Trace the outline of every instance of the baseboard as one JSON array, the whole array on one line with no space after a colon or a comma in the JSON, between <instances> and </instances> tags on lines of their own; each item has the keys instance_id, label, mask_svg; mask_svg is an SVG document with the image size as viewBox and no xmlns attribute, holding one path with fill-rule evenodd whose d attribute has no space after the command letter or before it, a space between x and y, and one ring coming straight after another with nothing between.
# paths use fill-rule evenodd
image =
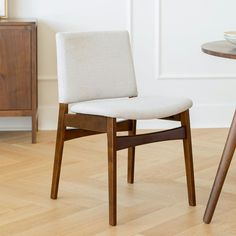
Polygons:
<instances>
[{"instance_id":1,"label":"baseboard","mask_svg":"<svg viewBox=\"0 0 236 236\"><path fill-rule=\"evenodd\" d=\"M56 130L57 125L58 107L56 106L44 106L38 108L39 120L39 130ZM31 118L29 117L0 117L0 130L3 131L14 131L31 130Z\"/></svg>"},{"instance_id":2,"label":"baseboard","mask_svg":"<svg viewBox=\"0 0 236 236\"><path fill-rule=\"evenodd\" d=\"M236 106L233 104L200 104L202 105L197 105L190 109L191 126L193 128L227 128L230 126ZM161 120L152 120L150 121L139 121L138 124L138 128L146 129L165 128L173 128L179 125L179 123L178 122Z\"/></svg>"},{"instance_id":3,"label":"baseboard","mask_svg":"<svg viewBox=\"0 0 236 236\"><path fill-rule=\"evenodd\" d=\"M235 110L235 104L202 104L193 107L190 112L191 118L191 124L192 128L222 128L229 127ZM57 126L58 106L44 106L39 108L39 130L55 130ZM31 119L27 117L28 118L18 117L13 117L9 118L3 117L0 120L0 130L31 130ZM178 122L173 122L161 120L152 120L150 121L138 121L138 128L143 129L147 129L170 128L178 126Z\"/></svg>"}]
</instances>

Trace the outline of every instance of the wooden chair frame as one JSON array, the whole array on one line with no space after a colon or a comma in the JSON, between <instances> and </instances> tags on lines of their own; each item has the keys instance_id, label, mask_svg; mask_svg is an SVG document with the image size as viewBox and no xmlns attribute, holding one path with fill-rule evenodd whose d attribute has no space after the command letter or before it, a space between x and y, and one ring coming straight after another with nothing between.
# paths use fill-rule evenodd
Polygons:
<instances>
[{"instance_id":1,"label":"wooden chair frame","mask_svg":"<svg viewBox=\"0 0 236 236\"><path fill-rule=\"evenodd\" d=\"M64 142L72 139L87 136L104 133L107 133L108 149L108 180L109 202L109 221L110 225L115 226L117 222L117 151L128 148L128 171L127 180L130 184L134 183L135 150L135 146L161 141L182 139L184 150L186 175L187 181L188 199L190 207L196 205L195 193L194 174L192 152L191 135L189 115L189 111L188 110L177 115L163 119L181 121L181 127L168 130L145 134L136 135L136 120L128 120L117 122L115 118L83 114L68 114L68 104L59 103L59 114L57 135L55 152L55 156L51 192L51 199L57 199L60 174L64 143ZM117 136L116 133L122 131L128 131L128 136ZM66 127L72 127L77 129L69 129Z\"/></svg>"}]
</instances>

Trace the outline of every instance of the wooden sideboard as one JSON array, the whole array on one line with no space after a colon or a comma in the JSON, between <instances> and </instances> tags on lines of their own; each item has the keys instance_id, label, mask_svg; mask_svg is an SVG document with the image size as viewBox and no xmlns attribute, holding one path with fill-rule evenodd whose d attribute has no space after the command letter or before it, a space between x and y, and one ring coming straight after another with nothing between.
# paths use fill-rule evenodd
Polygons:
<instances>
[{"instance_id":1,"label":"wooden sideboard","mask_svg":"<svg viewBox=\"0 0 236 236\"><path fill-rule=\"evenodd\" d=\"M6 19L8 20L0 20L0 116L8 117L15 116L28 116L32 118L32 143L36 143L36 133L38 128L37 109L37 35L37 25L36 21L28 20Z\"/></svg>"}]
</instances>

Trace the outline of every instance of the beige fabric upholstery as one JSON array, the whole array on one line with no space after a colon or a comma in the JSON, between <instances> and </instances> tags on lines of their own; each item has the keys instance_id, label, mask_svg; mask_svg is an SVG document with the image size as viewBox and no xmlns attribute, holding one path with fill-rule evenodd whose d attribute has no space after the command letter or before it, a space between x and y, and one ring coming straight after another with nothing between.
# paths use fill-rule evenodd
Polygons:
<instances>
[{"instance_id":1,"label":"beige fabric upholstery","mask_svg":"<svg viewBox=\"0 0 236 236\"><path fill-rule=\"evenodd\" d=\"M162 118L177 114L189 109L192 105L192 101L186 98L156 97L137 97L137 92L134 69L130 45L128 32L124 31L108 31L110 32L58 33L56 37L57 43L57 59L58 71L59 103L74 103L71 108L72 112L126 119L151 119ZM127 98L133 96L135 98Z\"/></svg>"},{"instance_id":2,"label":"beige fabric upholstery","mask_svg":"<svg viewBox=\"0 0 236 236\"><path fill-rule=\"evenodd\" d=\"M140 120L147 119L151 119L162 118L174 115L182 112L188 109L192 106L192 102L190 99L181 97L165 97L157 96L155 97L143 97L112 99L106 99L82 102L72 105L71 110L72 112L79 113L87 114L104 116L116 118L129 119Z\"/></svg>"},{"instance_id":3,"label":"beige fabric upholstery","mask_svg":"<svg viewBox=\"0 0 236 236\"><path fill-rule=\"evenodd\" d=\"M69 103L97 99L136 96L137 92L135 77L128 32L122 31L112 31L110 32L62 33L56 34L57 48L58 83L59 91L59 103Z\"/></svg>"}]
</instances>

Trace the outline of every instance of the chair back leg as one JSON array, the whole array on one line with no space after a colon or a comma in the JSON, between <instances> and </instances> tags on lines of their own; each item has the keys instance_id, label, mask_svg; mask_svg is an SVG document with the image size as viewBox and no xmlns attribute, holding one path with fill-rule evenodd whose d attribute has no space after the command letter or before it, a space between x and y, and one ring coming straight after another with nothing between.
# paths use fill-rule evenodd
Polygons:
<instances>
[{"instance_id":1,"label":"chair back leg","mask_svg":"<svg viewBox=\"0 0 236 236\"><path fill-rule=\"evenodd\" d=\"M196 206L195 186L194 179L193 157L192 152L191 132L190 127L189 110L186 111L180 114L181 122L182 126L186 128L185 129L186 136L183 140L184 154L185 160L185 164L187 183L188 195L189 205L192 206Z\"/></svg>"},{"instance_id":2,"label":"chair back leg","mask_svg":"<svg viewBox=\"0 0 236 236\"><path fill-rule=\"evenodd\" d=\"M68 105L66 104L60 104L59 111L58 125L57 132L56 144L54 162L53 173L51 189L51 198L53 199L57 199L59 182L60 176L61 166L63 151L64 144L65 130L66 128L64 124L64 116L67 112L68 114Z\"/></svg>"},{"instance_id":3,"label":"chair back leg","mask_svg":"<svg viewBox=\"0 0 236 236\"><path fill-rule=\"evenodd\" d=\"M116 119L112 118L107 118L107 131L108 151L108 182L109 202L109 224L113 226L117 225L117 159L116 138Z\"/></svg>"},{"instance_id":4,"label":"chair back leg","mask_svg":"<svg viewBox=\"0 0 236 236\"><path fill-rule=\"evenodd\" d=\"M134 177L135 161L135 147L131 147L129 148L128 149L128 165L127 172L128 170L127 177L127 182L131 184L135 183L134 182ZM136 135L136 120L133 120L132 123L132 128L129 132L128 130L128 134L129 136L133 135Z\"/></svg>"}]
</instances>

